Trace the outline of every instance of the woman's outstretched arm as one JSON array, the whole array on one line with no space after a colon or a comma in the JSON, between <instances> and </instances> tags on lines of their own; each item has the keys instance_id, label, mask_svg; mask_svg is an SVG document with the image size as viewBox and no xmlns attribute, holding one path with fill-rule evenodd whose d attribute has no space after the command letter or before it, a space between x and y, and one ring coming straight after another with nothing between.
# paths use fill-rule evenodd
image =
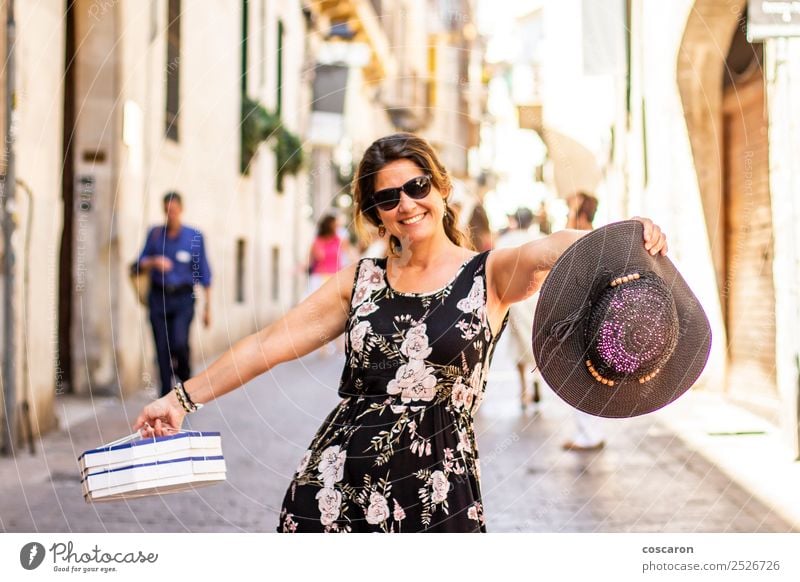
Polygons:
<instances>
[{"instance_id":1,"label":"woman's outstretched arm","mask_svg":"<svg viewBox=\"0 0 800 582\"><path fill-rule=\"evenodd\" d=\"M304 356L337 337L344 331L348 315L353 282L357 264L343 269L326 282L322 287L287 313L283 318L240 340L202 372L183 384L192 402L196 404L204 404L235 389L277 365ZM143 436L162 436L166 428L179 429L186 413L173 391L146 406L133 424L134 431L142 429Z\"/></svg>"},{"instance_id":2,"label":"woman's outstretched arm","mask_svg":"<svg viewBox=\"0 0 800 582\"><path fill-rule=\"evenodd\" d=\"M547 274L561 255L575 242L590 232L589 230L561 230L546 237L516 247L492 251L487 266L487 271L490 288L489 293L498 311L504 311L512 304L530 297L540 288ZM660 253L665 256L667 249L667 240L660 228L647 218L634 217L644 225L643 242L646 249L652 254Z\"/></svg>"}]
</instances>

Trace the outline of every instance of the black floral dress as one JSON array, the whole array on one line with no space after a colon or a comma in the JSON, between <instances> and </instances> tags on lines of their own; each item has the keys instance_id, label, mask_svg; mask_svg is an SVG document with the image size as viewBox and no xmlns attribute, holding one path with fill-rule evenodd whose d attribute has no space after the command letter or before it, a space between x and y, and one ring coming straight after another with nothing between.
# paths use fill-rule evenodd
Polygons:
<instances>
[{"instance_id":1,"label":"black floral dress","mask_svg":"<svg viewBox=\"0 0 800 582\"><path fill-rule=\"evenodd\" d=\"M450 283L438 291L423 294L394 292L386 278L386 259L362 259L357 268L346 331L346 361L338 392L343 401L328 415L301 461L283 502L278 532L485 532L481 500L479 462L472 419L484 395L487 372L498 336L493 336L486 316L486 251L466 261Z\"/></svg>"}]
</instances>

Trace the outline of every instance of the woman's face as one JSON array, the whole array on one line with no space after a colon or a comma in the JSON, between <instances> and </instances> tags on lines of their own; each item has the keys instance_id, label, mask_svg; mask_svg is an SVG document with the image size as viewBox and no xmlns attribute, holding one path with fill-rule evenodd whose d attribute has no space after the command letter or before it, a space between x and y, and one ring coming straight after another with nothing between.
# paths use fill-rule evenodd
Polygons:
<instances>
[{"instance_id":1,"label":"woman's face","mask_svg":"<svg viewBox=\"0 0 800 582\"><path fill-rule=\"evenodd\" d=\"M378 216L389 234L396 236L403 245L427 239L443 232L444 196L435 186L431 185L430 193L424 198L417 200L411 198L403 191L400 196L400 202L394 209L387 211L377 210ZM426 173L411 160L401 159L391 162L378 171L375 180L374 191L399 187L411 180Z\"/></svg>"}]
</instances>

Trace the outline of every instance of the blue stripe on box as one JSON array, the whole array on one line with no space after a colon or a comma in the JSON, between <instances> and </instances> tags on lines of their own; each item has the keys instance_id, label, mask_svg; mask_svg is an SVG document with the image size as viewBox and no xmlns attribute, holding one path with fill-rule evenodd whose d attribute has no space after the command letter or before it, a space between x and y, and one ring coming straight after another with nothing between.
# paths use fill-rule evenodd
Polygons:
<instances>
[{"instance_id":1,"label":"blue stripe on box","mask_svg":"<svg viewBox=\"0 0 800 582\"><path fill-rule=\"evenodd\" d=\"M86 455L117 450L159 442L179 439L189 437L216 436L220 436L220 432L193 431L178 434L147 439L142 439L134 442L88 450L82 453L78 458L79 462Z\"/></svg>"},{"instance_id":2,"label":"blue stripe on box","mask_svg":"<svg viewBox=\"0 0 800 582\"><path fill-rule=\"evenodd\" d=\"M81 479L81 483L83 483L87 477L93 476L144 467L191 461L203 461L224 460L224 456L220 455L221 456L199 457L187 457L176 459L139 464L113 469L109 469L87 474L86 477Z\"/></svg>"}]
</instances>

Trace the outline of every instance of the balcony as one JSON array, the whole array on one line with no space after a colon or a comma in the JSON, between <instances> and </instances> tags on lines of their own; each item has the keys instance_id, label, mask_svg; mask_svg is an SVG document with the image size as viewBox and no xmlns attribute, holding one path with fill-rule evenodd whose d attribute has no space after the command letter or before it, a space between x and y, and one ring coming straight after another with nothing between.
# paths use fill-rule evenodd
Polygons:
<instances>
[{"instance_id":1,"label":"balcony","mask_svg":"<svg viewBox=\"0 0 800 582\"><path fill-rule=\"evenodd\" d=\"M308 7L320 21L323 34L331 41L350 42L364 42L370 47L371 55L369 62L364 68L364 78L370 83L393 77L396 72L396 63L391 51L389 41L378 16L382 2L375 0L323 0L309 3Z\"/></svg>"},{"instance_id":2,"label":"balcony","mask_svg":"<svg viewBox=\"0 0 800 582\"><path fill-rule=\"evenodd\" d=\"M382 100L394 126L400 131L416 132L423 128L430 120L429 94L430 86L430 80L419 76L415 71L406 75L402 75L384 84L384 95Z\"/></svg>"}]
</instances>

